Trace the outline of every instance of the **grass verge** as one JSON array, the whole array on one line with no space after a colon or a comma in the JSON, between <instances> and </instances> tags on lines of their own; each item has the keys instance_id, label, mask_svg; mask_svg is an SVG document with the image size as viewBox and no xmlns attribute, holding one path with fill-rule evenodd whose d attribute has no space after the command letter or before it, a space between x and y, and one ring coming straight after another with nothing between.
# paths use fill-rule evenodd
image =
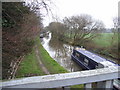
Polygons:
<instances>
[{"instance_id":1,"label":"grass verge","mask_svg":"<svg viewBox=\"0 0 120 90\"><path fill-rule=\"evenodd\" d=\"M45 74L41 68L40 69L39 63L35 54L35 49L33 49L31 53L27 54L22 61L16 74L16 78L27 77L32 76L45 75ZM69 72L66 70L61 66L53 59L52 59L48 53L43 47L40 42L39 36L38 38L36 38L35 44L37 44L39 49L40 53L41 60L42 62L51 74L64 73Z\"/></svg>"},{"instance_id":2,"label":"grass verge","mask_svg":"<svg viewBox=\"0 0 120 90\"><path fill-rule=\"evenodd\" d=\"M68 71L58 64L54 59L50 57L49 53L44 49L40 42L39 38L37 38L36 41L40 52L41 58L41 60L42 62L51 74L64 73L68 72Z\"/></svg>"},{"instance_id":3,"label":"grass verge","mask_svg":"<svg viewBox=\"0 0 120 90\"><path fill-rule=\"evenodd\" d=\"M35 50L32 51L32 52L26 55L21 63L19 68L16 74L16 78L26 77L31 76L44 75L44 73L41 69L39 65L38 61L35 54Z\"/></svg>"}]
</instances>

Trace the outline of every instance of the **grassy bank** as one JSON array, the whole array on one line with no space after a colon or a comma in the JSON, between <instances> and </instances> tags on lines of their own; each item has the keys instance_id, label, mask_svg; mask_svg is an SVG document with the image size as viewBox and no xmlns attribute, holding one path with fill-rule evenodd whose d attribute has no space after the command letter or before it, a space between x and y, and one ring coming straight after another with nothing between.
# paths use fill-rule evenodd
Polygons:
<instances>
[{"instance_id":1,"label":"grassy bank","mask_svg":"<svg viewBox=\"0 0 120 90\"><path fill-rule=\"evenodd\" d=\"M18 78L32 76L45 75L42 69L40 68L39 63L36 56L34 47L32 51L32 52L26 55L22 61L16 74L16 78ZM40 42L39 36L37 39L36 37L35 44L38 46L39 52L41 59L42 62L51 74L64 73L69 72L66 70L61 66L53 59L52 59L48 53L43 47Z\"/></svg>"},{"instance_id":2,"label":"grassy bank","mask_svg":"<svg viewBox=\"0 0 120 90\"><path fill-rule=\"evenodd\" d=\"M36 41L40 52L41 58L41 60L45 66L51 74L61 73L65 73L69 71L66 70L61 66L52 58L51 58L49 54L43 47L40 42L39 38L37 38Z\"/></svg>"},{"instance_id":3,"label":"grassy bank","mask_svg":"<svg viewBox=\"0 0 120 90\"><path fill-rule=\"evenodd\" d=\"M44 73L40 67L38 63L38 61L35 54L35 50L33 50L33 51L25 56L21 63L16 75L17 78L25 77L32 76L40 75L44 75Z\"/></svg>"}]
</instances>

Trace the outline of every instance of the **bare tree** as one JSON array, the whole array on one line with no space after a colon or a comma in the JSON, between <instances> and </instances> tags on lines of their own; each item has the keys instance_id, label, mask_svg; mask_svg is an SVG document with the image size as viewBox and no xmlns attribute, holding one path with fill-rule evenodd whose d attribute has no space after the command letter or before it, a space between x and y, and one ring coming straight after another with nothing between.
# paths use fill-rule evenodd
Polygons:
<instances>
[{"instance_id":1,"label":"bare tree","mask_svg":"<svg viewBox=\"0 0 120 90\"><path fill-rule=\"evenodd\" d=\"M48 29L53 33L51 34L57 37L55 38L63 38L66 31L65 32L66 28L65 30L65 25L63 23L59 22L53 22L49 24Z\"/></svg>"},{"instance_id":2,"label":"bare tree","mask_svg":"<svg viewBox=\"0 0 120 90\"><path fill-rule=\"evenodd\" d=\"M97 34L97 33L104 29L104 25L101 21L97 21L93 20L91 16L90 15L86 15L82 14L84 15L73 16L69 18L66 17L63 21L65 25L68 29L69 32L70 30L71 38L73 39L73 43L76 44L82 44L86 41L90 40L98 35Z\"/></svg>"}]
</instances>

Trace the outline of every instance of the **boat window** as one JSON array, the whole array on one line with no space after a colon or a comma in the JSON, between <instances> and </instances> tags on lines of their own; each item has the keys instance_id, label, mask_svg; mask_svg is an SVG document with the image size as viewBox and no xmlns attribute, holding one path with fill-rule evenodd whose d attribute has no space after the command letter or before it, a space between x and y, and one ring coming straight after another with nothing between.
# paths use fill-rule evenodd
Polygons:
<instances>
[{"instance_id":1,"label":"boat window","mask_svg":"<svg viewBox=\"0 0 120 90\"><path fill-rule=\"evenodd\" d=\"M79 53L75 53L75 57L79 58L80 57Z\"/></svg>"},{"instance_id":2,"label":"boat window","mask_svg":"<svg viewBox=\"0 0 120 90\"><path fill-rule=\"evenodd\" d=\"M89 62L89 60L85 58L84 60L84 64L88 66Z\"/></svg>"},{"instance_id":3,"label":"boat window","mask_svg":"<svg viewBox=\"0 0 120 90\"><path fill-rule=\"evenodd\" d=\"M97 65L94 67L97 69L100 67Z\"/></svg>"},{"instance_id":4,"label":"boat window","mask_svg":"<svg viewBox=\"0 0 120 90\"><path fill-rule=\"evenodd\" d=\"M98 63L98 68L104 68L104 66L102 64Z\"/></svg>"}]
</instances>

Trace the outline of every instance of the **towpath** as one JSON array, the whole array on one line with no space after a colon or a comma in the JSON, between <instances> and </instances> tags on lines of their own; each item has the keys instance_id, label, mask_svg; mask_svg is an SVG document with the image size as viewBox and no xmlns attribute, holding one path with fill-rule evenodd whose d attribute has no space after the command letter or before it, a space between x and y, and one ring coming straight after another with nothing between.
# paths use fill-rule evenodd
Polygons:
<instances>
[{"instance_id":1,"label":"towpath","mask_svg":"<svg viewBox=\"0 0 120 90\"><path fill-rule=\"evenodd\" d=\"M35 51L38 62L39 62L40 68L42 68L43 72L46 74L50 74L50 73L42 62L41 59L42 59L40 53L38 46L37 44L35 47Z\"/></svg>"}]
</instances>

